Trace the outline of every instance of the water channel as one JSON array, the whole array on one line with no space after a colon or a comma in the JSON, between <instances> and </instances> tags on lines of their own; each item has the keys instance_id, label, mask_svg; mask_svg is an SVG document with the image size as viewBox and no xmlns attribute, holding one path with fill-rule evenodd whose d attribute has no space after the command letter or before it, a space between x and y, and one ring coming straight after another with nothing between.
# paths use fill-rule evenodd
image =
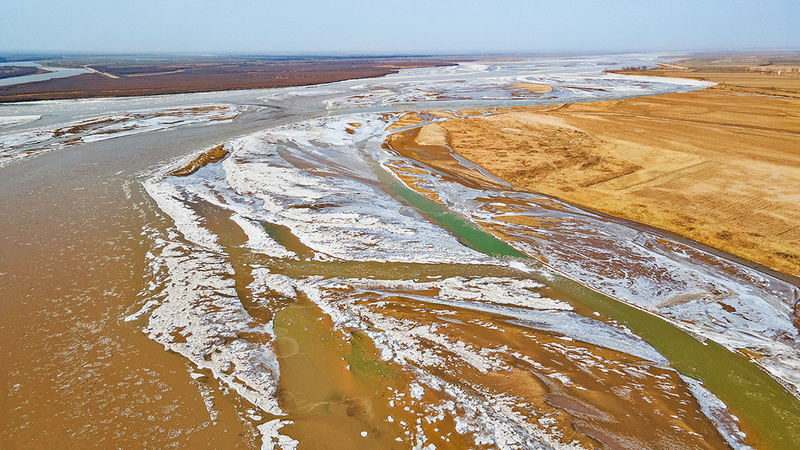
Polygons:
<instances>
[{"instance_id":1,"label":"water channel","mask_svg":"<svg viewBox=\"0 0 800 450\"><path fill-rule=\"evenodd\" d=\"M11 66L34 67L48 71L48 73L44 73L0 79L0 86L5 86L33 82L43 81L51 79L68 77L90 72L89 70L81 68L45 67L33 62L26 62L14 62L0 63L0 66Z\"/></svg>"}]
</instances>

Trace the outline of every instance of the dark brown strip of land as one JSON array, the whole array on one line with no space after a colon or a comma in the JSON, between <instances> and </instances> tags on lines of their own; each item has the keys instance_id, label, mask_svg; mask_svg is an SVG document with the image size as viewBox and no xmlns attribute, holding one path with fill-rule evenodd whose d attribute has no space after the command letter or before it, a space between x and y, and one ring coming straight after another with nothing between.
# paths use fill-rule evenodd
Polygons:
<instances>
[{"instance_id":1,"label":"dark brown strip of land","mask_svg":"<svg viewBox=\"0 0 800 450\"><path fill-rule=\"evenodd\" d=\"M5 86L0 86L0 102L16 102L40 100L151 95L230 90L286 87L319 84L352 79L374 77L394 73L404 68L430 67L454 64L454 60L439 58L356 58L352 59L313 59L289 61L217 62L209 63L90 66L98 72L63 78Z\"/></svg>"},{"instance_id":2,"label":"dark brown strip of land","mask_svg":"<svg viewBox=\"0 0 800 450\"><path fill-rule=\"evenodd\" d=\"M48 71L40 68L27 66L0 66L0 79L10 78L14 77L32 75L36 74L47 73Z\"/></svg>"}]
</instances>

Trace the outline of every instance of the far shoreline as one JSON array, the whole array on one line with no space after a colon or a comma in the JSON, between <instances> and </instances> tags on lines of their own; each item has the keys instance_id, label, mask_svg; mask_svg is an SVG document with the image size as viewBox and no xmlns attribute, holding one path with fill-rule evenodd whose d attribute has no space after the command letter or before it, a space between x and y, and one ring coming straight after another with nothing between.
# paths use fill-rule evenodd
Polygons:
<instances>
[{"instance_id":1,"label":"far shoreline","mask_svg":"<svg viewBox=\"0 0 800 450\"><path fill-rule=\"evenodd\" d=\"M92 72L68 77L25 83L0 86L0 103L15 103L35 101L91 98L128 97L289 87L314 85L356 79L371 78L396 73L403 69L448 66L475 58L439 57L377 57L373 58L332 58L262 61L172 61L151 64L117 63L107 60L81 66Z\"/></svg>"}]
</instances>

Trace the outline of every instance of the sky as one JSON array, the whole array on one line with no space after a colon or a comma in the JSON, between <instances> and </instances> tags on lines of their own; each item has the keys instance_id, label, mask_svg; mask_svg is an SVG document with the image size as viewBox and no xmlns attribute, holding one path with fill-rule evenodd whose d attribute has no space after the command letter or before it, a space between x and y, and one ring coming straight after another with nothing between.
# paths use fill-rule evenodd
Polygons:
<instances>
[{"instance_id":1,"label":"sky","mask_svg":"<svg viewBox=\"0 0 800 450\"><path fill-rule=\"evenodd\" d=\"M312 1L308 0L101 0L1 0L0 5L0 52L162 53L229 54L454 54L477 53L588 53L603 52L753 50L800 50L800 0L691 0L562 0L558 1L466 0L397 0L390 2L375 0Z\"/></svg>"}]
</instances>

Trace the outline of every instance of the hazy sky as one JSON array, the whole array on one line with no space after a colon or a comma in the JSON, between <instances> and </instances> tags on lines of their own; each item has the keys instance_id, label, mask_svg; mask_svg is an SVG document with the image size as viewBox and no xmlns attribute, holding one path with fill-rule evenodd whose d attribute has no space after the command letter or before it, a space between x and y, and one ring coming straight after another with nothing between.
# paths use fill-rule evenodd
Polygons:
<instances>
[{"instance_id":1,"label":"hazy sky","mask_svg":"<svg viewBox=\"0 0 800 450\"><path fill-rule=\"evenodd\" d=\"M549 52L603 52L778 49L800 49L800 0L755 1L679 0L672 1L584 0L535 1L487 0L438 1L434 0L350 0L328 1L292 0L102 0L1 0L0 5L0 51L137 52L252 53L272 54L323 53L373 54L382 53Z\"/></svg>"}]
</instances>

